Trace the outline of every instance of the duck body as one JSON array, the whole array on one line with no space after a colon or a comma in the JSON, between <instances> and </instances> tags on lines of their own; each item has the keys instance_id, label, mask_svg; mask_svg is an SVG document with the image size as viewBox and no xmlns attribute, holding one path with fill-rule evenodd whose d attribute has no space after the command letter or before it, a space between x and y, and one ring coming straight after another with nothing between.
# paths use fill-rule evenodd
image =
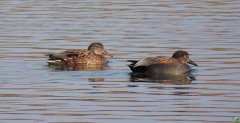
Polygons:
<instances>
[{"instance_id":1,"label":"duck body","mask_svg":"<svg viewBox=\"0 0 240 123\"><path fill-rule=\"evenodd\" d=\"M105 51L102 44L100 43L92 43L87 50L79 50L77 49L73 50L69 50L58 53L48 54L49 58L47 62L51 65L98 65L105 64L108 62L106 58L103 56L112 56L107 52Z\"/></svg>"},{"instance_id":2,"label":"duck body","mask_svg":"<svg viewBox=\"0 0 240 123\"><path fill-rule=\"evenodd\" d=\"M185 65L174 63L176 64L166 65L162 64L158 64L150 65L148 69L148 72L155 74L183 74L188 72L192 70L191 69L189 65Z\"/></svg>"},{"instance_id":3,"label":"duck body","mask_svg":"<svg viewBox=\"0 0 240 123\"><path fill-rule=\"evenodd\" d=\"M103 64L107 63L107 59L105 57L98 55L97 55L90 51L86 50L68 50L60 53L52 54L47 55L49 56L49 58L47 62L50 64L56 64L61 65L59 64L70 65L81 65L85 64L86 65Z\"/></svg>"},{"instance_id":4,"label":"duck body","mask_svg":"<svg viewBox=\"0 0 240 123\"><path fill-rule=\"evenodd\" d=\"M130 69L134 72L140 73L157 74L172 74L176 75L183 74L190 72L192 70L190 66L187 64L192 64L196 66L198 65L192 61L189 57L188 53L184 51L176 51L173 55L172 57L163 56L151 57L143 59L139 61L134 60L130 60L128 61L132 63L128 65Z\"/></svg>"}]
</instances>

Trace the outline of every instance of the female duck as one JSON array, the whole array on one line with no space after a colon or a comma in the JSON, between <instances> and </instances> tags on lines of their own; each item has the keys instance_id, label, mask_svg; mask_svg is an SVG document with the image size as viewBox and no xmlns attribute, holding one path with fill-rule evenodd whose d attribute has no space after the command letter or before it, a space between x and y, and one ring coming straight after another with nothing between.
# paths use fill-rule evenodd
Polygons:
<instances>
[{"instance_id":1,"label":"female duck","mask_svg":"<svg viewBox=\"0 0 240 123\"><path fill-rule=\"evenodd\" d=\"M107 61L105 57L103 56L111 56L112 58L112 55L107 52L104 48L103 44L99 43L94 43L90 44L87 50L68 50L63 52L52 54L48 54L49 58L47 62L52 65L99 65L107 63Z\"/></svg>"},{"instance_id":2,"label":"female duck","mask_svg":"<svg viewBox=\"0 0 240 123\"><path fill-rule=\"evenodd\" d=\"M139 61L131 60L129 60L129 62L133 62L129 65L128 65L130 69L134 72L144 73L157 74L183 74L191 71L191 67L187 64L191 64L195 66L199 66L197 64L192 61L189 57L189 54L185 51L179 50L181 51L176 51L172 56L172 57L161 56L153 57L146 58Z\"/></svg>"}]
</instances>

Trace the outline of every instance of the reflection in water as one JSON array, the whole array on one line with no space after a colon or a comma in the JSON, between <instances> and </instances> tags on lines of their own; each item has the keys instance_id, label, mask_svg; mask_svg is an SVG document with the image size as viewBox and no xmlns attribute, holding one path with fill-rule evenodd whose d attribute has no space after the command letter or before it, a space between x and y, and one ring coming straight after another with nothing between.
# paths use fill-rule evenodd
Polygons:
<instances>
[{"instance_id":1,"label":"reflection in water","mask_svg":"<svg viewBox=\"0 0 240 123\"><path fill-rule=\"evenodd\" d=\"M108 65L106 64L102 65L49 65L48 64L49 68L59 71L65 71L63 70L69 71L73 71L88 70L92 71L99 70L106 70L108 67Z\"/></svg>"},{"instance_id":2,"label":"reflection in water","mask_svg":"<svg viewBox=\"0 0 240 123\"><path fill-rule=\"evenodd\" d=\"M104 81L104 78L88 78L88 81L91 82L100 82Z\"/></svg>"},{"instance_id":3,"label":"reflection in water","mask_svg":"<svg viewBox=\"0 0 240 123\"><path fill-rule=\"evenodd\" d=\"M190 73L178 75L172 75L162 74L158 74L136 73L132 72L131 74L130 72L130 81L133 82L156 82L160 83L177 84L189 84L194 80L196 80L196 78L191 74Z\"/></svg>"}]
</instances>

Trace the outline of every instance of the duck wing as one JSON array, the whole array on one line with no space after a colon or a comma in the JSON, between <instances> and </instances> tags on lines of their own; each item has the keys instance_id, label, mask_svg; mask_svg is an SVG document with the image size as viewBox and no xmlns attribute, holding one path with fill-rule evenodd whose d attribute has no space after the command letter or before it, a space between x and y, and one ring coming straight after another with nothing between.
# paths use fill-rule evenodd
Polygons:
<instances>
[{"instance_id":1,"label":"duck wing","mask_svg":"<svg viewBox=\"0 0 240 123\"><path fill-rule=\"evenodd\" d=\"M164 56L158 56L156 57L151 57L143 59L134 64L133 68L134 67L135 68L141 66L149 66L155 64L169 64L174 63L174 59L170 57Z\"/></svg>"},{"instance_id":2,"label":"duck wing","mask_svg":"<svg viewBox=\"0 0 240 123\"><path fill-rule=\"evenodd\" d=\"M79 50L66 50L68 51L60 52L61 53L48 54L49 58L49 60L61 60L65 61L70 58L76 57L80 54L79 53L78 54Z\"/></svg>"}]
</instances>

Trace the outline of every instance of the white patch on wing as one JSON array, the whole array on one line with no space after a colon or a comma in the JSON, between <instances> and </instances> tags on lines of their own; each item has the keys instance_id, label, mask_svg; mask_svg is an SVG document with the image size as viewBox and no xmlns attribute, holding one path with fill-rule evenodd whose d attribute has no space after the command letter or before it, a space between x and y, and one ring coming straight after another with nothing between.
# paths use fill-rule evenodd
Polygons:
<instances>
[{"instance_id":1,"label":"white patch on wing","mask_svg":"<svg viewBox=\"0 0 240 123\"><path fill-rule=\"evenodd\" d=\"M62 61L60 60L48 60L47 63L56 63Z\"/></svg>"}]
</instances>

